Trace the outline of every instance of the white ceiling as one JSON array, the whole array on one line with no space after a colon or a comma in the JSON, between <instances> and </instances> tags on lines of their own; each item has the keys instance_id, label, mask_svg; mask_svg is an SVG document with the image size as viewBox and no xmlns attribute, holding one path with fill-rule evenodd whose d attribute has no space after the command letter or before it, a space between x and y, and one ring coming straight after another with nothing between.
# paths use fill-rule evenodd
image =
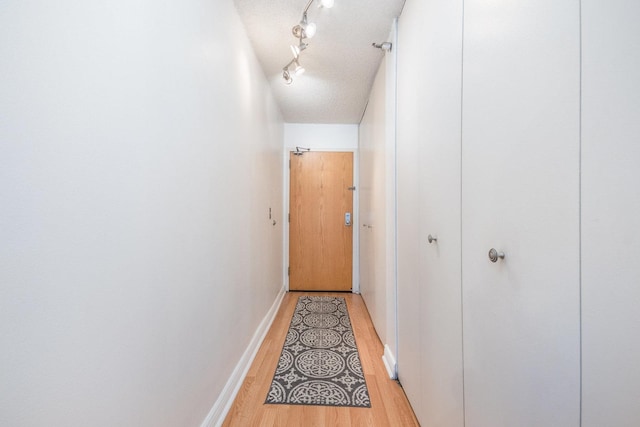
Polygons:
<instances>
[{"instance_id":1,"label":"white ceiling","mask_svg":"<svg viewBox=\"0 0 640 427\"><path fill-rule=\"evenodd\" d=\"M374 77L384 54L381 50L372 47L372 43L387 41L393 21L401 12L405 0L336 0L332 9L317 8L319 1L315 0L309 9L308 20L317 24L317 32L313 38L306 40L310 46L300 55L301 65L307 70L304 74L294 77L294 82L288 86L283 83L282 68L293 58L289 45L299 42L292 34L292 27L300 21L308 0L234 0L236 6L258 58L268 79L286 122L291 123L359 123L366 105Z\"/></svg>"}]
</instances>

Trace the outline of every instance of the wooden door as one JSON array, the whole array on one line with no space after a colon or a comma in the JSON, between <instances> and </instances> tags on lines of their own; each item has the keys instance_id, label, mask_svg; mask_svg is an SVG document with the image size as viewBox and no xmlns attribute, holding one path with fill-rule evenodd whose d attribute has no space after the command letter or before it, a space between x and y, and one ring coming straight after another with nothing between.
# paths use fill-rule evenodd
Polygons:
<instances>
[{"instance_id":1,"label":"wooden door","mask_svg":"<svg viewBox=\"0 0 640 427\"><path fill-rule=\"evenodd\" d=\"M481 0L470 0L464 4L464 74L462 166L462 244L465 424L470 427L553 427L578 427L580 416L579 154L579 99L580 81L579 4L572 0L530 0L495 4ZM491 247L505 254L504 259L490 260L488 254Z\"/></svg>"},{"instance_id":2,"label":"wooden door","mask_svg":"<svg viewBox=\"0 0 640 427\"><path fill-rule=\"evenodd\" d=\"M289 288L289 290L320 291L352 291L353 191L353 152L305 152L301 155L290 154L290 160ZM348 225L344 219L347 213L351 217Z\"/></svg>"}]
</instances>

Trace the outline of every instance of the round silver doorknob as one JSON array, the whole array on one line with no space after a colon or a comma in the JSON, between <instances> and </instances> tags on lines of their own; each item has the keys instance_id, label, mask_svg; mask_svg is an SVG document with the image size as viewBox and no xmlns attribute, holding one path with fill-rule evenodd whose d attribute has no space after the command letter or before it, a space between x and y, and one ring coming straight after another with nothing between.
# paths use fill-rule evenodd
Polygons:
<instances>
[{"instance_id":1,"label":"round silver doorknob","mask_svg":"<svg viewBox=\"0 0 640 427\"><path fill-rule=\"evenodd\" d=\"M430 244L434 242L437 242L438 239L437 236L433 236L429 234L428 237L428 241Z\"/></svg>"},{"instance_id":2,"label":"round silver doorknob","mask_svg":"<svg viewBox=\"0 0 640 427\"><path fill-rule=\"evenodd\" d=\"M498 252L496 249L492 248L489 251L488 255L491 262L495 263L499 259L503 259L506 257L505 256L504 252Z\"/></svg>"}]
</instances>

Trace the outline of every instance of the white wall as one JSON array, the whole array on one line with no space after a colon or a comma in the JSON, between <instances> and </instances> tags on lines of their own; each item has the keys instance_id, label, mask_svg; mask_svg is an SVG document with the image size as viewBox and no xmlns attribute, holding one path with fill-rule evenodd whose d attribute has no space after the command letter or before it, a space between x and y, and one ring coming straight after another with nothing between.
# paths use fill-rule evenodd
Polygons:
<instances>
[{"instance_id":1,"label":"white wall","mask_svg":"<svg viewBox=\"0 0 640 427\"><path fill-rule=\"evenodd\" d=\"M208 413L282 285L282 228L268 220L268 208L281 217L283 122L231 2L117 0L105 2L33 2L3 1L0 12L0 319L0 425L131 426L198 426Z\"/></svg>"},{"instance_id":2,"label":"white wall","mask_svg":"<svg viewBox=\"0 0 640 427\"><path fill-rule=\"evenodd\" d=\"M640 14L640 3L634 0L618 0L605 2L582 0L582 56L583 62L582 85L582 267L583 427L594 427L606 425L628 427L640 425L640 284L640 146L637 141L640 130L640 83L637 76L640 65L640 29L637 19Z\"/></svg>"},{"instance_id":3,"label":"white wall","mask_svg":"<svg viewBox=\"0 0 640 427\"><path fill-rule=\"evenodd\" d=\"M350 124L310 124L286 123L284 126L284 143L285 151L295 150L297 146L323 151L348 151L357 150L358 146L358 125Z\"/></svg>"},{"instance_id":4,"label":"white wall","mask_svg":"<svg viewBox=\"0 0 640 427\"><path fill-rule=\"evenodd\" d=\"M377 73L370 95L367 108L359 127L360 179L360 275L361 292L366 303L377 333L385 347L383 360L392 379L396 377L397 332L396 243L396 124L396 48L386 52ZM387 40L396 45L396 21Z\"/></svg>"},{"instance_id":5,"label":"white wall","mask_svg":"<svg viewBox=\"0 0 640 427\"><path fill-rule=\"evenodd\" d=\"M393 245L393 242L386 242L386 225L385 152L385 107L386 91L385 64L383 60L375 78L366 111L359 128L360 180L360 226L359 230L360 240L360 289L378 335L383 343L388 343L386 316L386 250L387 244Z\"/></svg>"}]
</instances>

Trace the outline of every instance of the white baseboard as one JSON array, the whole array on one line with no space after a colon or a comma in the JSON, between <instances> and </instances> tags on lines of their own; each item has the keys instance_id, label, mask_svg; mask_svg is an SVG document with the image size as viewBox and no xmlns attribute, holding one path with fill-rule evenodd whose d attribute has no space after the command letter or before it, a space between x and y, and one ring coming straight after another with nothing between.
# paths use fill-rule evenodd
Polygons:
<instances>
[{"instance_id":1,"label":"white baseboard","mask_svg":"<svg viewBox=\"0 0 640 427\"><path fill-rule=\"evenodd\" d=\"M247 348L235 368L217 400L202 424L201 427L217 427L221 426L235 399L250 367L277 313L285 294L284 286L279 292L272 306L258 327Z\"/></svg>"},{"instance_id":2,"label":"white baseboard","mask_svg":"<svg viewBox=\"0 0 640 427\"><path fill-rule=\"evenodd\" d=\"M389 376L392 379L397 379L397 363L395 358L389 346L385 343L384 350L384 354L382 357L385 366Z\"/></svg>"}]
</instances>

